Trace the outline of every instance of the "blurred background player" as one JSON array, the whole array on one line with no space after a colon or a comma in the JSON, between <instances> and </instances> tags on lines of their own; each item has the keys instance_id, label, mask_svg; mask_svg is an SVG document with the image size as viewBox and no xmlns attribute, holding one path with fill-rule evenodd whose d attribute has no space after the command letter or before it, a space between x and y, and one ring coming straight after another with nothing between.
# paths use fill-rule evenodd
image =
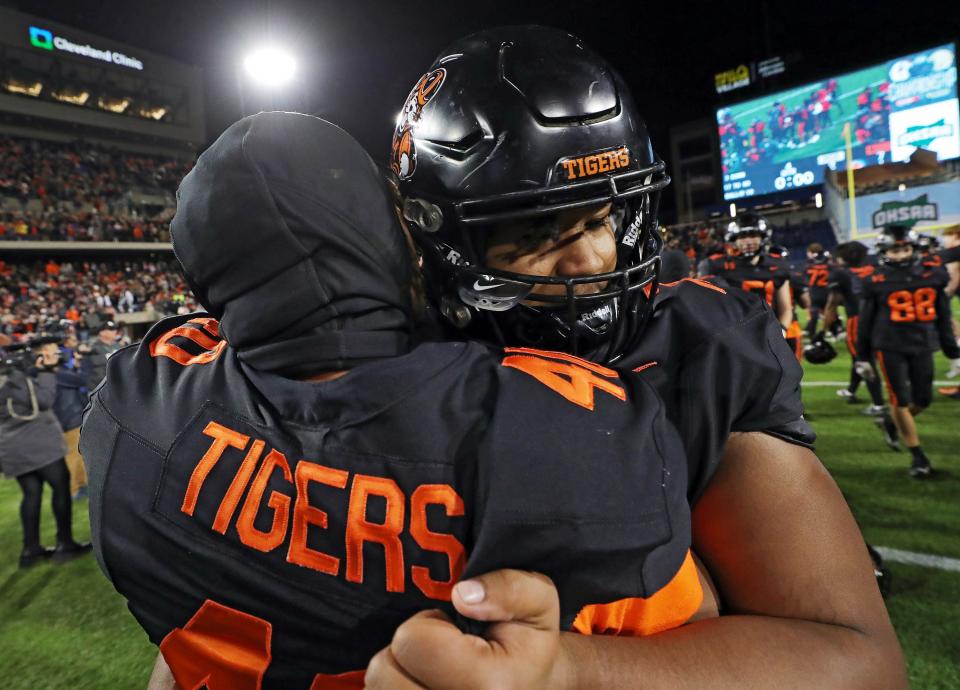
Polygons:
<instances>
[{"instance_id":1,"label":"blurred background player","mask_svg":"<svg viewBox=\"0 0 960 690\"><path fill-rule=\"evenodd\" d=\"M709 258L701 267L701 275L715 276L722 285L756 294L773 308L785 336L789 335L794 319L789 270L782 261L768 252L772 231L765 218L747 210L728 224L725 237L729 251L725 256Z\"/></svg>"},{"instance_id":2,"label":"blurred background player","mask_svg":"<svg viewBox=\"0 0 960 690\"><path fill-rule=\"evenodd\" d=\"M944 290L948 281L947 272L940 267L923 266L916 235L907 225L889 225L884 227L877 241L878 266L876 271L864 280L857 348L857 371L865 378L876 375L870 361L874 355L886 382L893 417L902 438L912 456L910 476L920 479L931 476L931 464L921 447L914 418L931 403L934 367L932 354L940 348L957 366L960 352L951 324L948 298Z\"/></svg>"},{"instance_id":3,"label":"blurred background player","mask_svg":"<svg viewBox=\"0 0 960 690\"><path fill-rule=\"evenodd\" d=\"M808 339L812 339L817 331L817 326L825 308L829 293L828 278L832 266L830 253L825 251L822 244L815 242L807 246L806 261L803 269L804 275L804 281L809 291L810 302L808 319L805 330ZM830 329L824 328L824 330L836 335L835 329L842 324L835 320Z\"/></svg>"},{"instance_id":4,"label":"blurred background player","mask_svg":"<svg viewBox=\"0 0 960 690\"><path fill-rule=\"evenodd\" d=\"M824 311L823 330L814 335L814 340L825 338L825 334L838 319L838 307L843 305L846 316L846 345L851 358L850 382L848 386L837 391L837 395L851 404L859 403L856 393L863 378L856 369L860 302L863 293L862 282L875 272L876 266L867 263L868 250L865 245L856 241L838 244L834 251L836 263L830 267L828 282L829 295ZM865 381L872 403L864 412L873 417L884 435L885 441L892 450L900 451L897 428L885 405L880 381L876 376Z\"/></svg>"}]
</instances>

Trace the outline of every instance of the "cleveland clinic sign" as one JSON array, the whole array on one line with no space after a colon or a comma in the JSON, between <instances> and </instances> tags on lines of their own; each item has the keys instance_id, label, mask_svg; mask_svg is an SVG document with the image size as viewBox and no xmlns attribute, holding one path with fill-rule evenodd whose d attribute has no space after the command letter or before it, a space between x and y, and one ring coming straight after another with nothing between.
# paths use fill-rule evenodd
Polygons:
<instances>
[{"instance_id":1,"label":"cleveland clinic sign","mask_svg":"<svg viewBox=\"0 0 960 690\"><path fill-rule=\"evenodd\" d=\"M87 44L78 44L58 35L54 35L51 31L33 26L29 26L29 36L31 45L37 48L51 51L56 50L72 53L78 55L111 63L120 66L143 71L143 65L142 61L119 52L106 49L99 49Z\"/></svg>"}]
</instances>

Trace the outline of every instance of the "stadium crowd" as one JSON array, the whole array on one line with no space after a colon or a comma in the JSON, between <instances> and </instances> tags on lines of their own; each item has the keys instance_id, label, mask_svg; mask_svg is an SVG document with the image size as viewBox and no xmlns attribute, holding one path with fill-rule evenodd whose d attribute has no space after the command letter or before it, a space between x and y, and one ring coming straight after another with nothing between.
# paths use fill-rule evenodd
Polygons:
<instances>
[{"instance_id":1,"label":"stadium crowd","mask_svg":"<svg viewBox=\"0 0 960 690\"><path fill-rule=\"evenodd\" d=\"M22 338L40 331L53 321L68 320L74 324L81 341L95 332L102 321L119 313L154 312L157 318L171 314L186 313L197 309L193 296L173 261L153 260L96 262L47 260L12 264L0 261L0 333L16 338Z\"/></svg>"},{"instance_id":2,"label":"stadium crowd","mask_svg":"<svg viewBox=\"0 0 960 690\"><path fill-rule=\"evenodd\" d=\"M166 226L174 210L174 193L179 182L192 166L190 162L164 157L133 154L82 141L64 143L6 137L0 137L0 240L121 241L170 241Z\"/></svg>"}]
</instances>

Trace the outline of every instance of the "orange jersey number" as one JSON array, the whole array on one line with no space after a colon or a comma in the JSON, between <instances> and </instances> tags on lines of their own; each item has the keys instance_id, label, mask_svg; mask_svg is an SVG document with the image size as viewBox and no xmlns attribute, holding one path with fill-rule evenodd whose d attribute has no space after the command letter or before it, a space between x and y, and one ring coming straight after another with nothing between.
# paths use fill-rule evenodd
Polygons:
<instances>
[{"instance_id":1,"label":"orange jersey number","mask_svg":"<svg viewBox=\"0 0 960 690\"><path fill-rule=\"evenodd\" d=\"M160 644L160 649L178 685L183 689L204 687L214 690L260 690L264 675L271 662L272 625L264 619L207 600L185 626L169 633ZM363 687L363 670L334 675L316 674L310 690L358 690Z\"/></svg>"},{"instance_id":2,"label":"orange jersey number","mask_svg":"<svg viewBox=\"0 0 960 690\"><path fill-rule=\"evenodd\" d=\"M219 336L219 323L213 318L195 318L182 325L163 334L150 343L149 352L152 357L166 357L183 366L208 363L218 358L228 343ZM202 349L199 353L194 354L181 347L187 343L179 343L172 342L172 338L183 338ZM187 325L196 324L199 328Z\"/></svg>"},{"instance_id":3,"label":"orange jersey number","mask_svg":"<svg viewBox=\"0 0 960 690\"><path fill-rule=\"evenodd\" d=\"M890 309L890 317L892 321L900 323L911 322L930 322L936 318L936 302L937 294L934 288L924 287L912 292L905 290L901 290L890 293L887 302Z\"/></svg>"},{"instance_id":4,"label":"orange jersey number","mask_svg":"<svg viewBox=\"0 0 960 690\"><path fill-rule=\"evenodd\" d=\"M808 285L811 287L820 287L824 288L828 286L828 278L829 272L826 268L814 266L807 269L808 279Z\"/></svg>"},{"instance_id":5,"label":"orange jersey number","mask_svg":"<svg viewBox=\"0 0 960 690\"><path fill-rule=\"evenodd\" d=\"M522 371L538 380L573 403L590 410L594 410L594 390L598 389L610 394L622 401L626 399L626 391L618 384L619 378L617 372L571 355L528 348L505 348L506 352L517 353L503 358L502 365Z\"/></svg>"},{"instance_id":6,"label":"orange jersey number","mask_svg":"<svg viewBox=\"0 0 960 690\"><path fill-rule=\"evenodd\" d=\"M767 281L753 280L747 280L742 282L741 289L748 292L757 291L763 291L766 301L769 305L773 305L774 287L774 282L771 280Z\"/></svg>"}]
</instances>

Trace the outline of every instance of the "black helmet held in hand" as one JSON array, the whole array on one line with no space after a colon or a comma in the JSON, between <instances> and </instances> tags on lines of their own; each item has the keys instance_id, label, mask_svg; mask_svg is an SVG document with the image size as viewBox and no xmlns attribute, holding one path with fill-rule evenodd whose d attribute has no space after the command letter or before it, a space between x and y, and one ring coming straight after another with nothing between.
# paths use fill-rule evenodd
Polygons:
<instances>
[{"instance_id":1,"label":"black helmet held in hand","mask_svg":"<svg viewBox=\"0 0 960 690\"><path fill-rule=\"evenodd\" d=\"M818 365L828 363L837 357L837 352L831 343L824 339L823 334L819 334L812 342L805 346L803 351L804 357L809 363Z\"/></svg>"},{"instance_id":2,"label":"black helmet held in hand","mask_svg":"<svg viewBox=\"0 0 960 690\"><path fill-rule=\"evenodd\" d=\"M468 36L448 47L416 84L407 99L395 131L390 165L405 217L422 252L431 298L449 323L502 343L589 353L597 360L614 362L645 324L656 285L662 243L655 222L660 192L670 183L624 82L607 63L571 35L551 28L523 26L493 29ZM551 225L558 213L608 204L617 244L617 259L614 271L574 276L531 275L491 268L484 257L491 231L506 224Z\"/></svg>"}]
</instances>

